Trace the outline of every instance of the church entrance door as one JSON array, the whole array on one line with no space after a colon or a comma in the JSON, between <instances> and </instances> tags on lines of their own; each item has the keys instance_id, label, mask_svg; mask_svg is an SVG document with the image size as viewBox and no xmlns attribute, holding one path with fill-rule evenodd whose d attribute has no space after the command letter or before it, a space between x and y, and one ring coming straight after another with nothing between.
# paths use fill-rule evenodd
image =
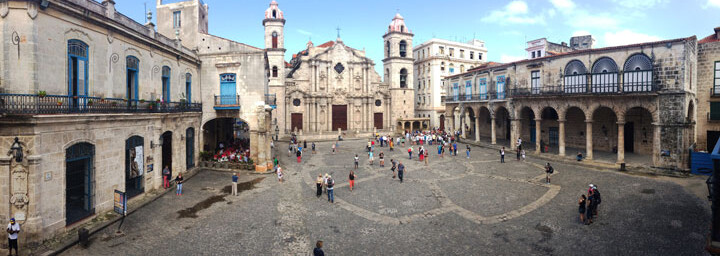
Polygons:
<instances>
[{"instance_id":1,"label":"church entrance door","mask_svg":"<svg viewBox=\"0 0 720 256\"><path fill-rule=\"evenodd\" d=\"M383 113L374 113L374 127L379 130L382 129L383 129Z\"/></svg>"},{"instance_id":2,"label":"church entrance door","mask_svg":"<svg viewBox=\"0 0 720 256\"><path fill-rule=\"evenodd\" d=\"M332 108L332 130L335 131L339 128L343 130L347 130L347 105L333 105Z\"/></svg>"},{"instance_id":3,"label":"church entrance door","mask_svg":"<svg viewBox=\"0 0 720 256\"><path fill-rule=\"evenodd\" d=\"M293 132L297 130L298 131L302 130L303 128L303 118L302 113L292 113L291 116L291 129Z\"/></svg>"}]
</instances>

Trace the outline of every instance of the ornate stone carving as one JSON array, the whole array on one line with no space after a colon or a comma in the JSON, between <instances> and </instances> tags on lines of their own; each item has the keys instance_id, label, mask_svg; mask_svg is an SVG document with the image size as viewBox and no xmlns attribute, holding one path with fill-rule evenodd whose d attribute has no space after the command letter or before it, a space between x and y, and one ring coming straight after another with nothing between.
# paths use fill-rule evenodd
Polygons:
<instances>
[{"instance_id":1,"label":"ornate stone carving","mask_svg":"<svg viewBox=\"0 0 720 256\"><path fill-rule=\"evenodd\" d=\"M9 12L9 3L7 1L3 1L1 2L0 3L0 17L5 18Z\"/></svg>"},{"instance_id":2,"label":"ornate stone carving","mask_svg":"<svg viewBox=\"0 0 720 256\"><path fill-rule=\"evenodd\" d=\"M38 11L38 3L35 1L27 1L27 12L29 16L31 19L35 19L37 17Z\"/></svg>"},{"instance_id":3,"label":"ornate stone carving","mask_svg":"<svg viewBox=\"0 0 720 256\"><path fill-rule=\"evenodd\" d=\"M28 177L28 172L24 166L20 165L15 165L11 171L12 187L12 196L9 202L13 205L18 209L24 209L27 204L29 203L29 199L27 195L28 191L28 183L27 185Z\"/></svg>"},{"instance_id":4,"label":"ornate stone carving","mask_svg":"<svg viewBox=\"0 0 720 256\"><path fill-rule=\"evenodd\" d=\"M108 43L112 44L114 40L114 35L112 31L108 31L107 38Z\"/></svg>"},{"instance_id":5,"label":"ornate stone carving","mask_svg":"<svg viewBox=\"0 0 720 256\"><path fill-rule=\"evenodd\" d=\"M327 77L324 71L321 71L319 75L320 80L323 81L327 78Z\"/></svg>"}]
</instances>

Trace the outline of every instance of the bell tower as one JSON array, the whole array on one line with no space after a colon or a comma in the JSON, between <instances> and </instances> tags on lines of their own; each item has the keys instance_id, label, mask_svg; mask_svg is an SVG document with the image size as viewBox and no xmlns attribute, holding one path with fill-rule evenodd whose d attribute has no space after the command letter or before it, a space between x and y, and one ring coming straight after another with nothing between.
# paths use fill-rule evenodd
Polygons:
<instances>
[{"instance_id":1,"label":"bell tower","mask_svg":"<svg viewBox=\"0 0 720 256\"><path fill-rule=\"evenodd\" d=\"M412 40L414 36L405 24L403 17L398 12L392 20L386 33L383 37L384 41L384 59L383 59L385 83L389 84L392 101L391 119L394 124L396 120L403 118L414 118L414 114L415 104L413 74Z\"/></svg>"},{"instance_id":2,"label":"bell tower","mask_svg":"<svg viewBox=\"0 0 720 256\"><path fill-rule=\"evenodd\" d=\"M278 110L277 106L285 106L285 69L284 54L286 50L284 47L284 26L285 24L284 13L279 9L277 1L273 0L265 11L264 18L262 23L265 29L265 50L267 58L268 68L267 72L268 76L268 93L275 96L274 99L275 102L266 102L267 105L271 105L274 108L272 116L273 120L273 125L272 129L284 127L284 119L281 114L283 112ZM266 101L273 100L272 97L266 97ZM279 130L284 133L283 129Z\"/></svg>"}]
</instances>

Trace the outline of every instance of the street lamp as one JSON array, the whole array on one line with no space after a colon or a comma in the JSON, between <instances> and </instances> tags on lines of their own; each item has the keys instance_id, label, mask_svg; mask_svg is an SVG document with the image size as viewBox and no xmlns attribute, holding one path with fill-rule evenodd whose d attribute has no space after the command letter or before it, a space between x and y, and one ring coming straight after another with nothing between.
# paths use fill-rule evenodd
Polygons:
<instances>
[{"instance_id":1,"label":"street lamp","mask_svg":"<svg viewBox=\"0 0 720 256\"><path fill-rule=\"evenodd\" d=\"M15 137L14 140L13 144L12 144L9 152L8 153L8 154L12 154L14 157L16 162L22 162L23 157L22 146L20 142L19 141L18 137Z\"/></svg>"},{"instance_id":2,"label":"street lamp","mask_svg":"<svg viewBox=\"0 0 720 256\"><path fill-rule=\"evenodd\" d=\"M275 141L278 141L279 139L279 128L276 124L275 133Z\"/></svg>"}]
</instances>

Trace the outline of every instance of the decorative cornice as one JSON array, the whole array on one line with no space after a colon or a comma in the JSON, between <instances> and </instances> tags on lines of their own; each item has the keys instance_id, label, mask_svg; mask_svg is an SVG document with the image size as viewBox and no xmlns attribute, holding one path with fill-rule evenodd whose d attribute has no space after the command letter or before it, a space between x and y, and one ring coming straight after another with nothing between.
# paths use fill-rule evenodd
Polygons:
<instances>
[{"instance_id":1,"label":"decorative cornice","mask_svg":"<svg viewBox=\"0 0 720 256\"><path fill-rule=\"evenodd\" d=\"M287 20L283 19L275 19L269 18L271 19L264 19L262 22L263 26L265 26L266 22L280 22L284 25L285 25L285 21Z\"/></svg>"}]
</instances>

